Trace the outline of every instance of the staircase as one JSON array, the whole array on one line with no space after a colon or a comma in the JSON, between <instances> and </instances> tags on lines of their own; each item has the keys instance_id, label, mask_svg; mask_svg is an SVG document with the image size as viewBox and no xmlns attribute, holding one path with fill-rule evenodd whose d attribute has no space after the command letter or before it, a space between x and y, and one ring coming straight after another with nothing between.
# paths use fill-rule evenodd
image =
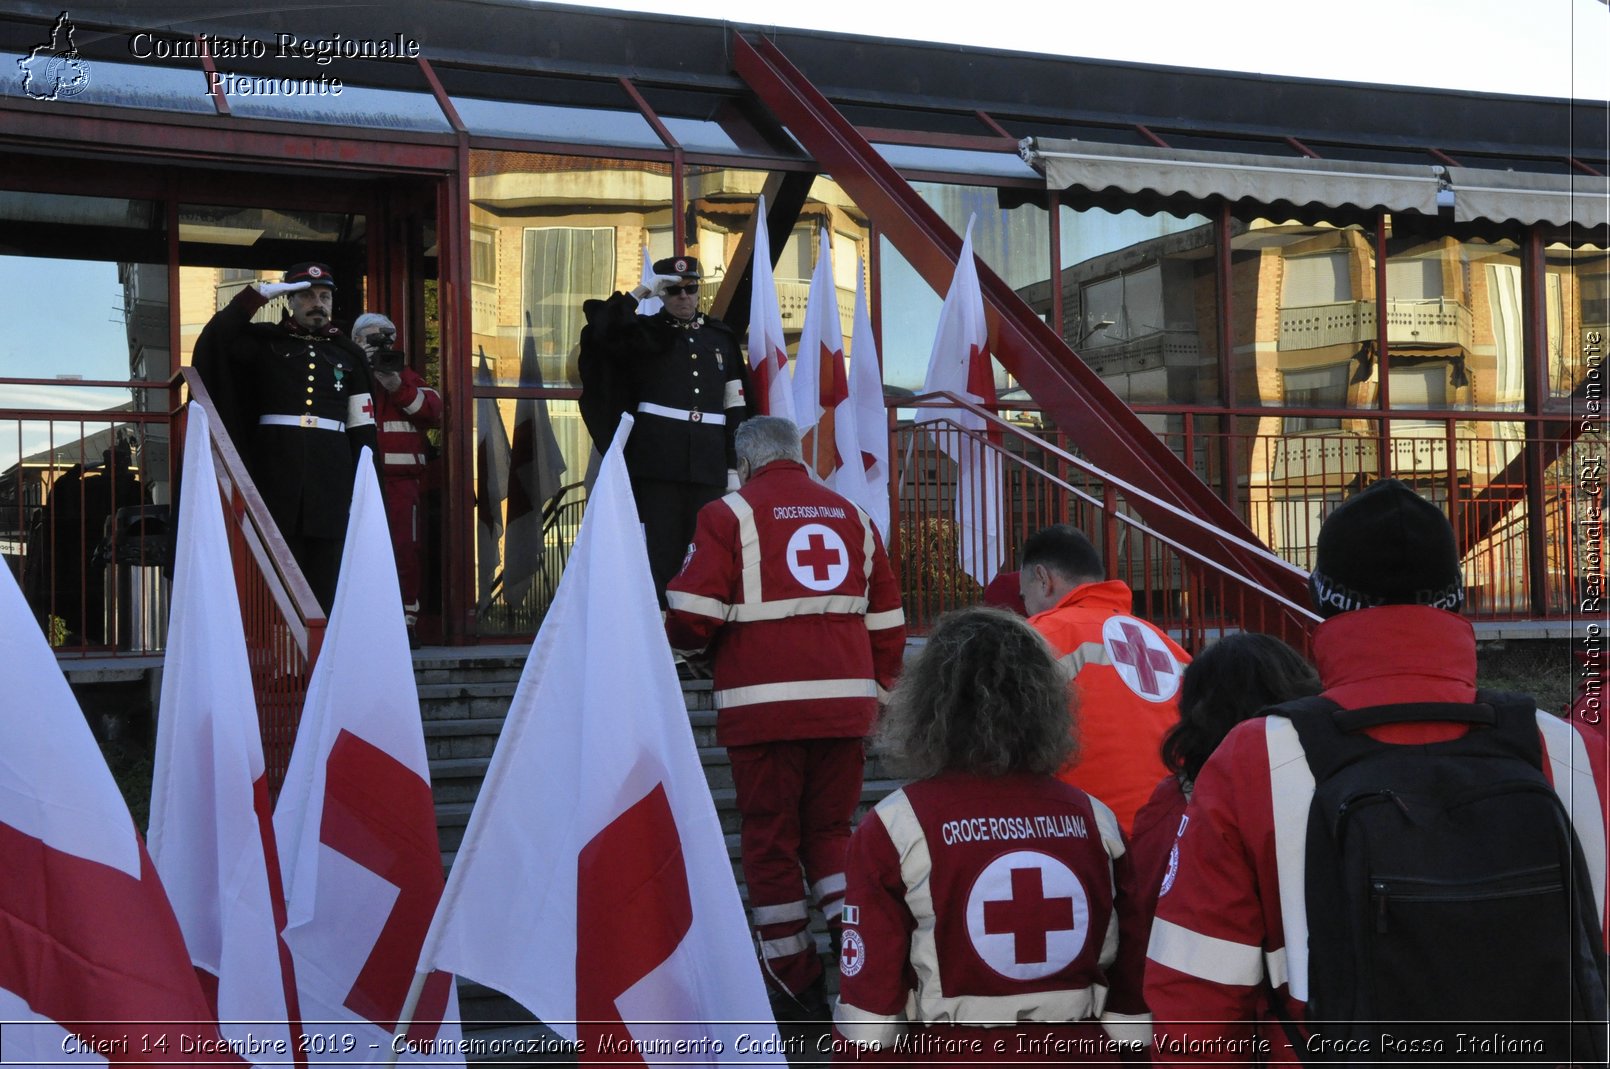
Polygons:
<instances>
[{"instance_id":1,"label":"staircase","mask_svg":"<svg viewBox=\"0 0 1610 1069\"><path fill-rule=\"evenodd\" d=\"M420 650L414 661L444 864L451 867L525 663L528 646ZM727 751L715 743L715 715L710 681L683 681L682 689L699 755L709 783L741 895L745 890L739 862L739 823ZM535 1018L511 999L476 983L459 981L460 1009L467 1033L506 1028L511 1036L530 1034ZM900 783L887 775L876 757L869 757L858 817ZM822 954L827 954L827 935L813 913L813 931ZM830 988L836 987L837 968L828 968Z\"/></svg>"}]
</instances>

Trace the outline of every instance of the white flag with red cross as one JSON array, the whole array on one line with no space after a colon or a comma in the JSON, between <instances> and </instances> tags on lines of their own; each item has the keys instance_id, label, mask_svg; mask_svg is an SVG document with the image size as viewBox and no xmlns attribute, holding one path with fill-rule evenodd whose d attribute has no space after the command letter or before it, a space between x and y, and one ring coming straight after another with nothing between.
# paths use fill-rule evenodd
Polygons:
<instances>
[{"instance_id":1,"label":"white flag with red cross","mask_svg":"<svg viewBox=\"0 0 1610 1069\"><path fill-rule=\"evenodd\" d=\"M797 422L789 371L787 349L773 272L764 196L760 196L756 209L756 222L752 261L750 319L747 339L753 401L757 414L783 417Z\"/></svg>"},{"instance_id":2,"label":"white flag with red cross","mask_svg":"<svg viewBox=\"0 0 1610 1069\"><path fill-rule=\"evenodd\" d=\"M858 259L858 280L852 331L852 348L849 363L849 406L854 415L864 484L859 494L847 494L867 512L887 545L890 521L887 410L884 403L881 364L873 335L866 291L866 274L864 266Z\"/></svg>"},{"instance_id":3,"label":"white flag with red cross","mask_svg":"<svg viewBox=\"0 0 1610 1069\"><path fill-rule=\"evenodd\" d=\"M113 776L9 566L0 566L0 664L5 664L6 715L0 717L0 1022L0 1055L7 1065L180 1063L218 1063L220 1038L169 900Z\"/></svg>"},{"instance_id":4,"label":"white flag with red cross","mask_svg":"<svg viewBox=\"0 0 1610 1069\"><path fill-rule=\"evenodd\" d=\"M856 501L865 480L857 424L851 407L843 340L828 232L822 229L818 254L811 281L795 369L795 409L799 415L806 462L832 489Z\"/></svg>"},{"instance_id":5,"label":"white flag with red cross","mask_svg":"<svg viewBox=\"0 0 1610 1069\"><path fill-rule=\"evenodd\" d=\"M357 473L337 592L273 820L283 863L288 919L285 937L293 955L305 1033L313 1051L325 1062L377 1062L386 1051L407 995L412 970L444 882L419 704L389 533L378 481L366 449ZM463 1064L454 978L438 972L429 978L409 1038L437 1064Z\"/></svg>"},{"instance_id":6,"label":"white flag with red cross","mask_svg":"<svg viewBox=\"0 0 1610 1069\"><path fill-rule=\"evenodd\" d=\"M918 422L944 421L961 429L935 428L934 435L943 450L956 463L958 478L954 510L958 530L959 558L962 569L982 586L987 584L998 571L1002 560L1001 533L1003 527L1000 453L989 444L998 438L981 417L957 406L918 409ZM984 307L971 240L973 222L970 218L953 280L944 302L922 393L946 391L994 412L996 399Z\"/></svg>"},{"instance_id":7,"label":"white flag with red cross","mask_svg":"<svg viewBox=\"0 0 1610 1069\"><path fill-rule=\"evenodd\" d=\"M507 993L567 1039L581 1041L580 1063L724 1064L775 1061L777 1036L723 836L697 751L655 597L623 454L633 418L626 416L605 458L568 565L530 653L418 968L445 968Z\"/></svg>"},{"instance_id":8,"label":"white flag with red cross","mask_svg":"<svg viewBox=\"0 0 1610 1069\"><path fill-rule=\"evenodd\" d=\"M149 853L166 886L190 952L227 1038L241 1042L255 1063L292 1060L304 1064L289 953L279 938L285 921L283 887L271 820L267 777L249 660L205 410L193 402L189 408L166 659L158 711L149 832ZM250 1039L282 1043L286 1057Z\"/></svg>"}]
</instances>

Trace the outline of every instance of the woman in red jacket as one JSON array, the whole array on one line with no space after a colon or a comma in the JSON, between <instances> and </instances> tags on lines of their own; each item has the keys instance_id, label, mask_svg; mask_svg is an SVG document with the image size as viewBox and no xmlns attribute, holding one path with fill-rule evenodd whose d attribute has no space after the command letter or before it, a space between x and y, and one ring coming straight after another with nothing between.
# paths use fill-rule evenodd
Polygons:
<instances>
[{"instance_id":1,"label":"woman in red jacket","mask_svg":"<svg viewBox=\"0 0 1610 1069\"><path fill-rule=\"evenodd\" d=\"M847 863L835 1060L857 1061L876 1049L886 1058L930 1064L987 1061L1112 1061L1149 1043L1151 1025L1138 995L1144 943L1123 836L1109 807L1056 777L1073 746L1067 727L1069 682L1044 641L1023 619L998 609L974 608L944 616L897 686L880 733L881 741L917 780L882 800L854 832Z\"/></svg>"},{"instance_id":2,"label":"woman in red jacket","mask_svg":"<svg viewBox=\"0 0 1610 1069\"><path fill-rule=\"evenodd\" d=\"M1242 632L1225 636L1208 647L1184 671L1179 698L1180 718L1161 743L1161 757L1170 774L1159 782L1148 802L1137 812L1130 839L1131 861L1146 904L1147 936L1159 889L1172 872L1173 850L1195 778L1212 752L1237 723L1257 715L1266 706L1320 692L1321 684L1315 669L1286 643L1266 634Z\"/></svg>"}]
</instances>

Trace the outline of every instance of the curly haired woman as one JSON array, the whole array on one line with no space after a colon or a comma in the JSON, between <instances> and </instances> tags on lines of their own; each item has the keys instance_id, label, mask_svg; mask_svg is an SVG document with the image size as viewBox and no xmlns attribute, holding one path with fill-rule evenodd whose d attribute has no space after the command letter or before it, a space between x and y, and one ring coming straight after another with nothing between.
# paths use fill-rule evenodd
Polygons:
<instances>
[{"instance_id":1,"label":"curly haired woman","mask_svg":"<svg viewBox=\"0 0 1610 1069\"><path fill-rule=\"evenodd\" d=\"M882 801L854 833L849 853L839 1002L835 1016L838 1060L862 1059L873 1046L904 1061L932 1063L991 1061L1116 1061L1120 1045L1144 1046L1151 1029L1138 993L1145 950L1121 831L1108 806L1056 778L1074 746L1068 725L1069 683L1042 638L1024 621L1006 611L974 607L944 616L895 690L880 730L880 744L915 780Z\"/></svg>"}]
</instances>

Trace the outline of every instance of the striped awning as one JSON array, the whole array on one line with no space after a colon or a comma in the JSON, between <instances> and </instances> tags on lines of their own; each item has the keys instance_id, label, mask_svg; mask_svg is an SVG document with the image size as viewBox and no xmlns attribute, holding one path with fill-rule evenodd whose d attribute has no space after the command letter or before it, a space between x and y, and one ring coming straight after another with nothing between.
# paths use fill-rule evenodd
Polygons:
<instances>
[{"instance_id":1,"label":"striped awning","mask_svg":"<svg viewBox=\"0 0 1610 1069\"><path fill-rule=\"evenodd\" d=\"M1610 219L1610 178L1582 174L1562 175L1445 166L1362 162L1108 144L1090 141L1026 138L1019 148L1024 159L1044 175L1048 188L1099 193L1111 190L1138 196L1206 198L1221 197L1231 201L1433 214L1451 209L1454 221L1516 222L1604 227Z\"/></svg>"}]
</instances>

